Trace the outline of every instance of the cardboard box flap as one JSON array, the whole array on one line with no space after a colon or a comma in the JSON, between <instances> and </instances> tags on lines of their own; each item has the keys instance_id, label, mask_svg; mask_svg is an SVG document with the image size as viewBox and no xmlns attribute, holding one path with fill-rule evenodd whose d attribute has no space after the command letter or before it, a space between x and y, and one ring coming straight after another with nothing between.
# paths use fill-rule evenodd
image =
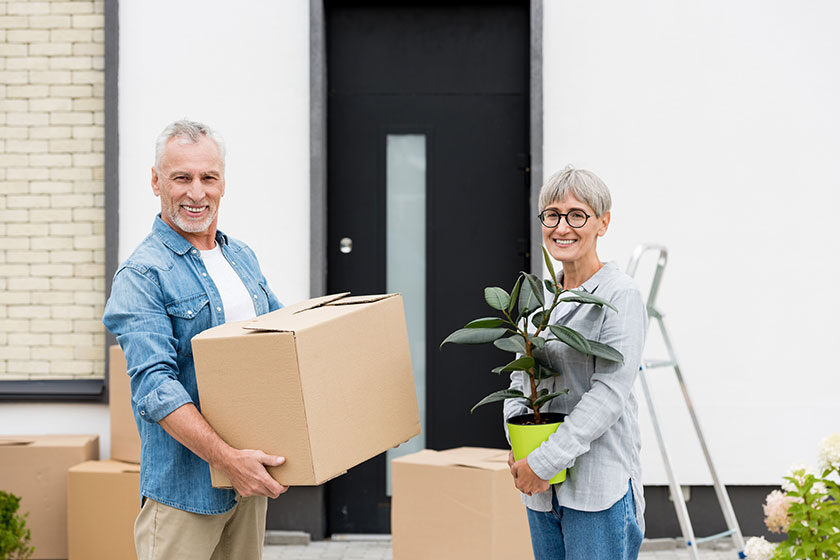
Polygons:
<instances>
[{"instance_id":1,"label":"cardboard box flap","mask_svg":"<svg viewBox=\"0 0 840 560\"><path fill-rule=\"evenodd\" d=\"M491 471L506 470L510 469L507 464L508 450L463 447L446 450L440 452L428 449L403 457L393 460L397 462L437 466L457 466Z\"/></svg>"},{"instance_id":2,"label":"cardboard box flap","mask_svg":"<svg viewBox=\"0 0 840 560\"><path fill-rule=\"evenodd\" d=\"M19 446L30 445L34 443L34 440L32 439L12 438L14 437L2 436L4 437L0 437L0 446Z\"/></svg>"},{"instance_id":3,"label":"cardboard box flap","mask_svg":"<svg viewBox=\"0 0 840 560\"><path fill-rule=\"evenodd\" d=\"M350 305L366 303L371 303L393 297L394 297L398 294L377 294L375 295L369 295L349 296L329 302L325 305L341 306L342 305Z\"/></svg>"},{"instance_id":4,"label":"cardboard box flap","mask_svg":"<svg viewBox=\"0 0 840 560\"><path fill-rule=\"evenodd\" d=\"M383 294L351 296L349 292L325 296L310 300L274 311L256 318L244 324L242 328L251 331L292 332L311 326L311 322L320 322L315 317L309 318L305 312L320 308L339 307L373 303L396 296L398 294Z\"/></svg>"},{"instance_id":5,"label":"cardboard box flap","mask_svg":"<svg viewBox=\"0 0 840 560\"><path fill-rule=\"evenodd\" d=\"M104 460L102 461L89 461L75 465L70 467L69 472L88 473L122 474L125 473L139 474L140 470L140 465L136 464L113 460Z\"/></svg>"},{"instance_id":6,"label":"cardboard box flap","mask_svg":"<svg viewBox=\"0 0 840 560\"><path fill-rule=\"evenodd\" d=\"M258 317L249 321L242 325L243 329L255 331L263 331L286 332L293 330L289 322L289 317L303 311L323 306L349 295L350 291L344 293L334 294L308 300L292 305L284 307L280 309Z\"/></svg>"}]
</instances>

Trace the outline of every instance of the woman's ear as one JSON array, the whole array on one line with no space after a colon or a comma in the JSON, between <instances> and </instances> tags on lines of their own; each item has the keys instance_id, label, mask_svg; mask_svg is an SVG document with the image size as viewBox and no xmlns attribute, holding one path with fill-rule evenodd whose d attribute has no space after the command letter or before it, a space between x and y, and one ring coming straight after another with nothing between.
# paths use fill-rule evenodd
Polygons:
<instances>
[{"instance_id":1,"label":"woman's ear","mask_svg":"<svg viewBox=\"0 0 840 560\"><path fill-rule=\"evenodd\" d=\"M607 232L610 221L611 213L608 211L598 218L600 222L600 226L597 234L599 237L603 236Z\"/></svg>"}]
</instances>

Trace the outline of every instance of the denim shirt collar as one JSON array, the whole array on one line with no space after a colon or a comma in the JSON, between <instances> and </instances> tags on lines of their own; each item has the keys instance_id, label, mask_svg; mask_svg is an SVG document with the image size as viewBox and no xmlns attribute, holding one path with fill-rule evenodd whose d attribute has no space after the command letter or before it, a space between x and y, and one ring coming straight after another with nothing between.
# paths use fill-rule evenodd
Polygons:
<instances>
[{"instance_id":1,"label":"denim shirt collar","mask_svg":"<svg viewBox=\"0 0 840 560\"><path fill-rule=\"evenodd\" d=\"M153 224L152 231L161 241L165 245L171 250L177 254L183 256L194 246L182 236L174 230L168 224L162 220L161 215L157 214ZM222 246L227 245L228 241L227 237L224 233L217 229L215 237L216 242Z\"/></svg>"}]
</instances>

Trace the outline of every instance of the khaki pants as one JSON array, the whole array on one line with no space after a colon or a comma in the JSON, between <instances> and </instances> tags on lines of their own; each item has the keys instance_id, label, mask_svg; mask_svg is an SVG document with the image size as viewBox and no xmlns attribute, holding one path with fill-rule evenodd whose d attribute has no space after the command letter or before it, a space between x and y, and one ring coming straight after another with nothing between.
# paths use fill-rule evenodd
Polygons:
<instances>
[{"instance_id":1,"label":"khaki pants","mask_svg":"<svg viewBox=\"0 0 840 560\"><path fill-rule=\"evenodd\" d=\"M265 497L238 497L238 503L233 509L223 514L205 515L187 512L147 499L135 523L134 533L138 560L261 560L264 541L267 501Z\"/></svg>"}]
</instances>

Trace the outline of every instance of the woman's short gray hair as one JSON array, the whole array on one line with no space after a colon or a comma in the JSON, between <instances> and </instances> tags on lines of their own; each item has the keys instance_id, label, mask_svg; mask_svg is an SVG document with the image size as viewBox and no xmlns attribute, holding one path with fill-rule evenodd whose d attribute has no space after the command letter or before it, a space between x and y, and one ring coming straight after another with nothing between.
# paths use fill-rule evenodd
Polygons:
<instances>
[{"instance_id":1,"label":"woman's short gray hair","mask_svg":"<svg viewBox=\"0 0 840 560\"><path fill-rule=\"evenodd\" d=\"M155 146L155 168L159 169L162 156L165 148L170 139L177 137L183 139L182 143L196 143L200 141L201 136L206 136L214 141L218 145L223 166L226 152L224 141L220 135L208 126L199 122L182 119L169 124L161 133L158 137Z\"/></svg>"},{"instance_id":2,"label":"woman's short gray hair","mask_svg":"<svg viewBox=\"0 0 840 560\"><path fill-rule=\"evenodd\" d=\"M588 205L594 210L598 218L611 209L611 196L608 188L600 178L590 171L567 166L566 168L554 174L546 180L541 189L539 199L539 210L543 210L556 200L562 200L569 194Z\"/></svg>"}]
</instances>

